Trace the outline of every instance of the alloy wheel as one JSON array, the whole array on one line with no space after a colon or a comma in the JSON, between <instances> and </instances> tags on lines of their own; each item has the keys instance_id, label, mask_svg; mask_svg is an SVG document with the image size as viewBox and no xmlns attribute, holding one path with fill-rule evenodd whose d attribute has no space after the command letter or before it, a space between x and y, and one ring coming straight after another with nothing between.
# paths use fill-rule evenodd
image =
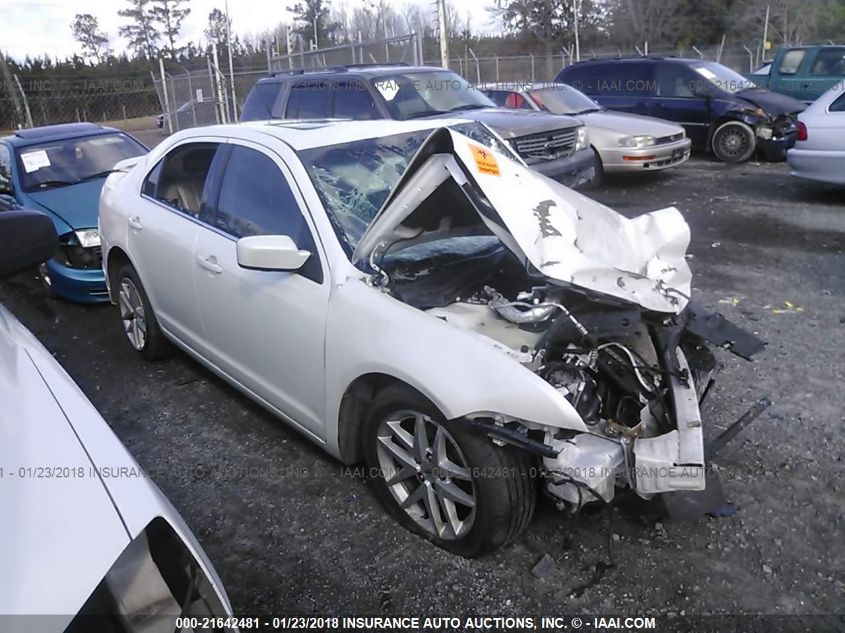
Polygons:
<instances>
[{"instance_id":1,"label":"alloy wheel","mask_svg":"<svg viewBox=\"0 0 845 633\"><path fill-rule=\"evenodd\" d=\"M147 338L147 330L146 317L143 302L137 288L131 279L123 278L120 285L119 296L119 305L125 332L130 342L136 350L143 351Z\"/></svg>"},{"instance_id":2,"label":"alloy wheel","mask_svg":"<svg viewBox=\"0 0 845 633\"><path fill-rule=\"evenodd\" d=\"M456 441L446 428L421 411L403 410L388 417L379 424L377 435L377 453L381 476L385 479L388 490L398 505L426 534L445 540L456 540L462 538L472 529L476 515L476 495L469 464Z\"/></svg>"},{"instance_id":3,"label":"alloy wheel","mask_svg":"<svg viewBox=\"0 0 845 633\"><path fill-rule=\"evenodd\" d=\"M738 129L734 129L723 133L719 136L718 143L722 154L732 158L736 158L744 155L748 148L749 144L748 137L744 130Z\"/></svg>"}]
</instances>

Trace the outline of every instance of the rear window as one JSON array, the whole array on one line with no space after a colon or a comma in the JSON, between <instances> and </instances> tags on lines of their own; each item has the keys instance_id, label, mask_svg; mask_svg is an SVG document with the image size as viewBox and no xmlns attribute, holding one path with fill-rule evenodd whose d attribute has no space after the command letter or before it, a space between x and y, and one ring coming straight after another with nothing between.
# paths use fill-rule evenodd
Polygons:
<instances>
[{"instance_id":1,"label":"rear window","mask_svg":"<svg viewBox=\"0 0 845 633\"><path fill-rule=\"evenodd\" d=\"M262 120L273 118L276 111L275 105L281 91L282 84L275 82L267 82L265 83L257 83L249 94L244 104L241 116L241 121Z\"/></svg>"},{"instance_id":2,"label":"rear window","mask_svg":"<svg viewBox=\"0 0 845 633\"><path fill-rule=\"evenodd\" d=\"M811 74L815 76L841 76L845 75L845 48L827 48L820 49L812 66L811 70Z\"/></svg>"}]
</instances>

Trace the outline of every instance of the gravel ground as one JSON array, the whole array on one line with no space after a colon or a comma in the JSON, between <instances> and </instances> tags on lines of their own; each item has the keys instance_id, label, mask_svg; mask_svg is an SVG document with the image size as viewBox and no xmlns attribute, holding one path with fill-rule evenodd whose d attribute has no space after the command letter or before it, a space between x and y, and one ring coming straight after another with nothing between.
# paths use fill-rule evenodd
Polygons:
<instances>
[{"instance_id":1,"label":"gravel ground","mask_svg":"<svg viewBox=\"0 0 845 633\"><path fill-rule=\"evenodd\" d=\"M544 505L523 537L507 550L479 560L465 560L449 555L398 527L377 505L366 482L180 353L153 365L139 360L124 341L116 307L81 307L45 297L32 275L21 275L0 286L0 299L41 339L74 378L143 467L156 473L155 481L192 527L222 576L237 613L480 615L619 612L672 618L704 614L844 614L845 578L843 387L845 379L845 192L790 180L785 164L725 165L697 158L669 173L611 180L592 195L629 216L675 204L691 224L695 298L760 335L770 343L757 362L750 364L726 353L719 356L725 366L704 410L711 436L745 411L760 395L769 394L776 404L723 451L718 461L726 494L740 510L731 518L673 522L658 515L656 505L629 499L608 513L582 515L576 522ZM544 554L554 559L552 572L539 580L529 572ZM838 617L830 630L845 626L845 618Z\"/></svg>"}]
</instances>

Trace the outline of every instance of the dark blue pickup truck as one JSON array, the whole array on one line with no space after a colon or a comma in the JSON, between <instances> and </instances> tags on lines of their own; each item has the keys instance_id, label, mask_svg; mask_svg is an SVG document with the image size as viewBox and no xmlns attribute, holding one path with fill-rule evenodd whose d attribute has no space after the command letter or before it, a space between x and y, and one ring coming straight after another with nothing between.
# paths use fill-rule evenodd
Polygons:
<instances>
[{"instance_id":1,"label":"dark blue pickup truck","mask_svg":"<svg viewBox=\"0 0 845 633\"><path fill-rule=\"evenodd\" d=\"M695 149L711 151L721 160L727 162L744 162L758 152L767 160L784 160L787 150L794 145L797 131L797 114L805 108L804 104L790 97L760 89L745 77L713 61L674 58L638 57L580 62L563 69L555 79L580 90L608 109L656 117L676 122L683 126Z\"/></svg>"}]
</instances>

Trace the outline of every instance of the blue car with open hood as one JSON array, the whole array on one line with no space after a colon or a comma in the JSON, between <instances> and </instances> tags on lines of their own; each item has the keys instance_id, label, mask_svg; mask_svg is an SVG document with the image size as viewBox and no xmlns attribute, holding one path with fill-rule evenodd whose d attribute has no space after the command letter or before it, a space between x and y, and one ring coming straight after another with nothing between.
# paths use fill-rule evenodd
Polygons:
<instances>
[{"instance_id":1,"label":"blue car with open hood","mask_svg":"<svg viewBox=\"0 0 845 633\"><path fill-rule=\"evenodd\" d=\"M47 214L54 223L60 242L58 253L39 268L42 280L51 291L68 300L87 303L105 301L108 297L101 261L99 235L97 226L99 198L102 185L116 163L125 159L145 154L149 149L129 135L117 129L89 123L73 123L21 130L0 139L0 212L23 208L39 210Z\"/></svg>"}]
</instances>

